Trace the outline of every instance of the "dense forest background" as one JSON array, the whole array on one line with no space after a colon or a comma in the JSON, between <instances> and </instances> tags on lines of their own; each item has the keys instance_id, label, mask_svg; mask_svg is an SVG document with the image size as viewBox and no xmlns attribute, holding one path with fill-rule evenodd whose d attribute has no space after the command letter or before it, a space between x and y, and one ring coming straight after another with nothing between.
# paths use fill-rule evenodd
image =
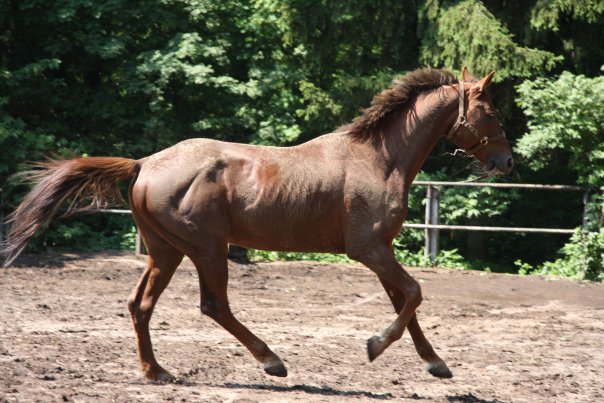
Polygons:
<instances>
[{"instance_id":1,"label":"dense forest background","mask_svg":"<svg viewBox=\"0 0 604 403\"><path fill-rule=\"evenodd\" d=\"M441 232L441 248L473 262L474 267L531 271L548 261L577 255L585 272L587 264L601 271L604 240L601 230L601 190L604 185L604 82L601 75L604 62L604 2L600 0L466 0L462 1L316 0L145 0L134 2L123 0L0 0L0 182L3 206L8 213L27 189L8 178L26 163L51 155L108 155L141 158L189 137L204 137L255 144L292 145L307 141L353 119L393 78L425 65L459 72L465 64L476 77L497 68L496 83L489 88L504 127L515 148L516 167L511 177L499 180L522 183L582 184L589 187L591 195L589 233L573 236L499 233ZM582 225L583 193L443 188L441 222L449 224L574 228ZM131 247L134 233L131 218L96 214L58 222L35 241L33 248L62 247L92 248ZM443 141L438 144L420 174L421 179L469 180L478 176L468 158L450 156L453 146ZM421 231L405 229L396 245L412 254L423 247ZM416 187L411 202L410 221L422 222L424 189Z\"/></svg>"}]
</instances>

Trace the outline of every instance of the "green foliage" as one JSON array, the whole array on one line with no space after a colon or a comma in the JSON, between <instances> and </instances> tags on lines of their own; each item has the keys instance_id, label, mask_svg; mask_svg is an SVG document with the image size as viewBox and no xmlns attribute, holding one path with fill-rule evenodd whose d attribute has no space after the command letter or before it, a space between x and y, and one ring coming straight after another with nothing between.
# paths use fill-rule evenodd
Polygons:
<instances>
[{"instance_id":1,"label":"green foliage","mask_svg":"<svg viewBox=\"0 0 604 403\"><path fill-rule=\"evenodd\" d=\"M532 265L519 259L518 259L514 261L514 264L516 268L519 275L527 275L534 271L535 269Z\"/></svg>"},{"instance_id":2,"label":"green foliage","mask_svg":"<svg viewBox=\"0 0 604 403\"><path fill-rule=\"evenodd\" d=\"M121 237L119 245L120 249L127 250L135 250L136 246L137 236L138 231L136 226L132 223L129 227L123 230L118 231L118 235Z\"/></svg>"},{"instance_id":3,"label":"green foliage","mask_svg":"<svg viewBox=\"0 0 604 403\"><path fill-rule=\"evenodd\" d=\"M459 253L458 249L444 250L440 250L437 255L435 261L431 262L429 258L425 257L423 248L416 251L411 251L403 247L397 239L394 240L394 251L396 259L404 265L415 267L438 267L456 269L471 269L472 265L462 256Z\"/></svg>"},{"instance_id":4,"label":"green foliage","mask_svg":"<svg viewBox=\"0 0 604 403\"><path fill-rule=\"evenodd\" d=\"M559 31L560 27L559 20L565 15L569 15L578 20L584 20L590 23L597 23L599 18L604 14L604 2L597 0L538 0L533 8L531 12L531 26L538 30L546 30Z\"/></svg>"},{"instance_id":5,"label":"green foliage","mask_svg":"<svg viewBox=\"0 0 604 403\"><path fill-rule=\"evenodd\" d=\"M592 76L598 75L604 58L604 49L595 39L604 37L604 3L599 0L536 0L532 7L528 24L531 28L524 34L533 41L543 44L557 54L564 56L563 69Z\"/></svg>"},{"instance_id":6,"label":"green foliage","mask_svg":"<svg viewBox=\"0 0 604 403\"><path fill-rule=\"evenodd\" d=\"M420 250L416 252L410 252L405 249L400 249L400 245L395 240L395 256L403 265L417 267L428 267L435 266L447 268L467 269L472 268L459 253L456 249L440 251L434 263L424 257L424 251ZM339 263L352 264L357 262L342 254L318 253L278 252L250 249L247 253L248 259L253 262L264 261L264 262L281 261L316 261L326 263Z\"/></svg>"},{"instance_id":7,"label":"green foliage","mask_svg":"<svg viewBox=\"0 0 604 403\"><path fill-rule=\"evenodd\" d=\"M604 77L589 78L564 71L556 80L542 78L524 81L518 88L519 96L517 101L529 118L528 131L518 142L515 150L527 159L527 163L534 169L542 169L553 163L562 163L568 158L568 167L576 172L580 183L598 187L604 186L604 107Z\"/></svg>"},{"instance_id":8,"label":"green foliage","mask_svg":"<svg viewBox=\"0 0 604 403\"><path fill-rule=\"evenodd\" d=\"M526 159L525 163L534 170L549 171L552 166L566 166L576 174L578 182L597 189L604 186L604 99L604 77L589 78L565 71L557 79L548 79L542 78L524 81L518 88L519 96L517 101L529 118L528 131L517 143L516 151ZM562 275L593 280L601 279L601 271L604 264L601 253L601 236L597 232L602 224L602 196L596 193L588 206L589 225L588 229L597 231L586 234L576 233L561 250L564 257L538 266L537 273ZM521 273L529 272L530 268L520 264Z\"/></svg>"},{"instance_id":9,"label":"green foliage","mask_svg":"<svg viewBox=\"0 0 604 403\"><path fill-rule=\"evenodd\" d=\"M550 71L562 58L550 52L522 46L516 43L512 35L500 21L479 0L465 0L457 4L444 1L440 5L438 0L425 2L423 13L427 20L426 34L421 47L420 60L430 65L443 65L453 69L460 69L460 66L467 65L479 75L484 75L496 68L498 72L494 79L499 81L515 77L531 77L537 72Z\"/></svg>"},{"instance_id":10,"label":"green foliage","mask_svg":"<svg viewBox=\"0 0 604 403\"><path fill-rule=\"evenodd\" d=\"M464 257L460 255L458 249L453 249L449 250L441 250L439 251L433 264L433 266L446 268L463 269L468 269L477 268L477 266L470 264Z\"/></svg>"},{"instance_id":11,"label":"green foliage","mask_svg":"<svg viewBox=\"0 0 604 403\"><path fill-rule=\"evenodd\" d=\"M95 251L110 249L120 249L135 250L136 228L130 216L119 216L111 214L99 214L97 215L85 215L74 218L59 219L52 223L48 230L37 235L32 241L31 247L35 250L46 248L73 249Z\"/></svg>"},{"instance_id":12,"label":"green foliage","mask_svg":"<svg viewBox=\"0 0 604 403\"><path fill-rule=\"evenodd\" d=\"M504 215L512 201L516 200L519 196L518 192L513 190L502 190L491 187L446 187L441 192L441 204L443 221L452 224L456 224L467 223L472 220L487 218L492 219Z\"/></svg>"},{"instance_id":13,"label":"green foliage","mask_svg":"<svg viewBox=\"0 0 604 403\"><path fill-rule=\"evenodd\" d=\"M278 261L316 261L326 263L356 263L350 259L345 255L341 254L321 253L282 252L266 251L262 250L250 249L247 252L248 259L253 262L263 261L267 262Z\"/></svg>"},{"instance_id":14,"label":"green foliage","mask_svg":"<svg viewBox=\"0 0 604 403\"><path fill-rule=\"evenodd\" d=\"M555 260L544 263L535 267L521 261L517 261L516 265L520 274L538 274L564 276L581 280L600 281L604 281L604 228L597 232L585 232L579 228L575 232L568 243L558 252L563 256Z\"/></svg>"}]
</instances>

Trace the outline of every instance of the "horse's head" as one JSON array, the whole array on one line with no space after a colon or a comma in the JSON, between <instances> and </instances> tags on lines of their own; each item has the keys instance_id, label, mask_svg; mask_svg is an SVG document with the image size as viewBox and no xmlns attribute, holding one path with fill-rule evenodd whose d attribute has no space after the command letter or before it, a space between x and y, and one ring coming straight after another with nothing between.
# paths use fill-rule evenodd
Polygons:
<instances>
[{"instance_id":1,"label":"horse's head","mask_svg":"<svg viewBox=\"0 0 604 403\"><path fill-rule=\"evenodd\" d=\"M502 127L498 119L490 97L486 91L495 73L495 70L481 80L476 80L464 66L462 80L459 81L459 110L457 119L446 137L451 140L467 154L474 157L482 163L488 171L497 174L509 174L513 165L513 160L510 147Z\"/></svg>"}]
</instances>

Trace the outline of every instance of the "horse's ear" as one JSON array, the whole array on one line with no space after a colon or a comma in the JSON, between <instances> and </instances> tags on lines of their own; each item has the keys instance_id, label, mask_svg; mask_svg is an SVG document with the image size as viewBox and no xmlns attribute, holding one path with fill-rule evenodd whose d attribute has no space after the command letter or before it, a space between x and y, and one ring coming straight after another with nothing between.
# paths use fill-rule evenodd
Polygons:
<instances>
[{"instance_id":1,"label":"horse's ear","mask_svg":"<svg viewBox=\"0 0 604 403\"><path fill-rule=\"evenodd\" d=\"M487 87L490 83L492 79L496 72L496 70L494 70L485 77L477 84L479 92L483 92Z\"/></svg>"},{"instance_id":2,"label":"horse's ear","mask_svg":"<svg viewBox=\"0 0 604 403\"><path fill-rule=\"evenodd\" d=\"M462 77L463 81L475 81L475 79L469 71L467 67L467 66L464 65L462 72Z\"/></svg>"}]
</instances>

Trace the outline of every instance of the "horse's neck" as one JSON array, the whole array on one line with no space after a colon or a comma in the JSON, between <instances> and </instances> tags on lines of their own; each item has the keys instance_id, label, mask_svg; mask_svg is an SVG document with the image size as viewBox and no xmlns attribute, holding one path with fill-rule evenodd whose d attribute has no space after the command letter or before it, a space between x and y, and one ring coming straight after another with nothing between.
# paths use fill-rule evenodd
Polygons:
<instances>
[{"instance_id":1,"label":"horse's neck","mask_svg":"<svg viewBox=\"0 0 604 403\"><path fill-rule=\"evenodd\" d=\"M411 184L427 158L429 154L439 140L445 136L449 128L457 117L457 99L456 91L451 87L434 90L421 95L400 114L386 129L380 145L383 158L391 174L400 175L402 181L407 189Z\"/></svg>"}]
</instances>

